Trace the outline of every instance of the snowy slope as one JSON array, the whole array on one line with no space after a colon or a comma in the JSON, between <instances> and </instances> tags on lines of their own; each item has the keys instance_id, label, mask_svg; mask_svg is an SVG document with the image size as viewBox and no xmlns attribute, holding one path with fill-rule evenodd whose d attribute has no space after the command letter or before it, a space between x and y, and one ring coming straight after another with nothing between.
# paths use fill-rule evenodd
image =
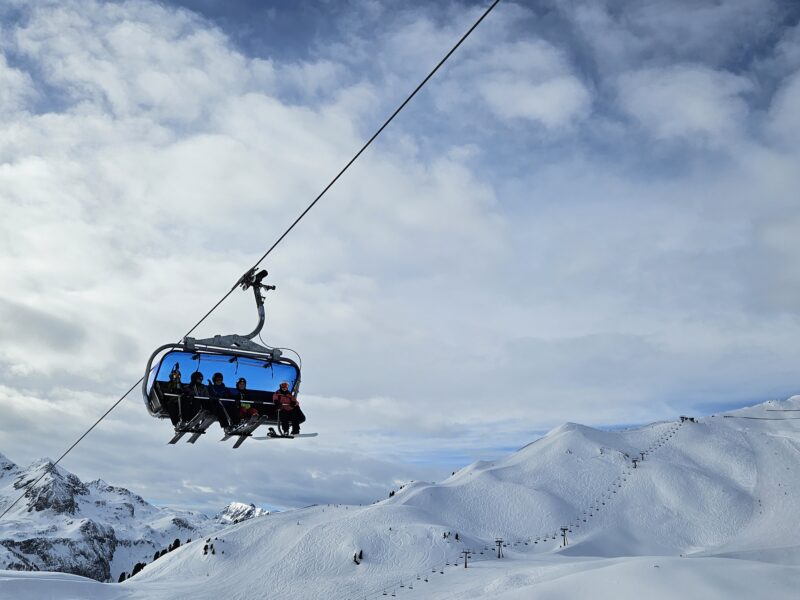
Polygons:
<instances>
[{"instance_id":1,"label":"snowy slope","mask_svg":"<svg viewBox=\"0 0 800 600\"><path fill-rule=\"evenodd\" d=\"M800 421L800 400L798 396L692 422L666 422L621 432L605 432L569 423L500 461L475 463L439 484L412 483L391 498L367 507L319 506L267 516L227 527L208 539L182 546L121 585L29 579L10 573L0 574L0 598L71 597L70 586L81 586L85 597L130 599L159 598L380 598L384 590L403 598L640 598L646 589L647 598L796 597L800 575L800 526L797 518L800 487ZM464 549L474 550L471 569L453 566ZM508 542L503 559L493 558L496 536ZM567 548L561 548L560 527L569 527ZM362 549L364 560L357 566L352 555ZM647 453L634 470L632 459Z\"/></svg>"}]
</instances>

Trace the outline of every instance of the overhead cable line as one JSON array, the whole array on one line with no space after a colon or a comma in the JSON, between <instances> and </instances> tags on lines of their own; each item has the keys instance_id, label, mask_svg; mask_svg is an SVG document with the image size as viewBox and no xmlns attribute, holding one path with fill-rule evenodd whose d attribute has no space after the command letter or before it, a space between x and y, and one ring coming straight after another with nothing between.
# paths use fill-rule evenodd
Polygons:
<instances>
[{"instance_id":1,"label":"overhead cable line","mask_svg":"<svg viewBox=\"0 0 800 600\"><path fill-rule=\"evenodd\" d=\"M800 417L759 417L749 416L727 415L723 415L723 418L749 419L752 420L773 420L777 421L784 420L800 420Z\"/></svg>"},{"instance_id":2,"label":"overhead cable line","mask_svg":"<svg viewBox=\"0 0 800 600\"><path fill-rule=\"evenodd\" d=\"M263 261L283 240L373 142L452 55L498 4L501 0L494 0L490 5L447 53L385 121L378 129L303 211L255 263L248 272L257 268ZM145 379L141 378L124 394L85 432L37 479L26 487L25 491L10 505L0 515L0 520L24 497L26 493L40 481L106 417ZM181 339L187 337L209 317L236 289L240 284L241 278L233 286Z\"/></svg>"}]
</instances>

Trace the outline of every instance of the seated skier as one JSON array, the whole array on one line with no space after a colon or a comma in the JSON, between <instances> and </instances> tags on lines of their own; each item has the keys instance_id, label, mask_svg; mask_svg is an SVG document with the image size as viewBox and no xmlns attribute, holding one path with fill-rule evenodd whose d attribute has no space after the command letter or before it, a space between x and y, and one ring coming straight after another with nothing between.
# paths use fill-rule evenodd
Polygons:
<instances>
[{"instance_id":1,"label":"seated skier","mask_svg":"<svg viewBox=\"0 0 800 600\"><path fill-rule=\"evenodd\" d=\"M300 408L298 401L289 389L288 382L284 381L280 385L279 389L273 393L273 401L276 405L279 411L279 424L282 435L296 435L300 433L300 425L307 419Z\"/></svg>"},{"instance_id":2,"label":"seated skier","mask_svg":"<svg viewBox=\"0 0 800 600\"><path fill-rule=\"evenodd\" d=\"M183 389L183 385L181 381L181 373L179 369L179 365L176 363L171 372L170 371L169 382L162 388L165 393L163 401L163 405L167 412L173 425L177 426L180 421L183 407L180 403Z\"/></svg>"},{"instance_id":3,"label":"seated skier","mask_svg":"<svg viewBox=\"0 0 800 600\"><path fill-rule=\"evenodd\" d=\"M208 389L203 383L203 374L196 370L191 376L190 383L183 387L182 412L183 422L185 423L191 420L200 410L208 395Z\"/></svg>"},{"instance_id":4,"label":"seated skier","mask_svg":"<svg viewBox=\"0 0 800 600\"><path fill-rule=\"evenodd\" d=\"M232 403L224 403L223 400L233 400L231 393L224 384L224 379L222 373L218 372L213 375L208 390L209 400L206 401L206 409L216 415L220 425L224 429L229 428L235 424L230 414L233 408Z\"/></svg>"},{"instance_id":5,"label":"seated skier","mask_svg":"<svg viewBox=\"0 0 800 600\"><path fill-rule=\"evenodd\" d=\"M253 403L247 401L247 380L242 376L237 382L233 396L236 401L236 409L237 423L244 420L257 419L259 416L259 411Z\"/></svg>"}]
</instances>

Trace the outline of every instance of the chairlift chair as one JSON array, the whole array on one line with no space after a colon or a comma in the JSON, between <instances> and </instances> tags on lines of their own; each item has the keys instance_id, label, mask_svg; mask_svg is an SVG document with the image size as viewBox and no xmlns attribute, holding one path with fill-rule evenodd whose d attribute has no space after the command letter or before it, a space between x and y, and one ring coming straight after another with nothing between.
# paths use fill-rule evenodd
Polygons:
<instances>
[{"instance_id":1,"label":"chairlift chair","mask_svg":"<svg viewBox=\"0 0 800 600\"><path fill-rule=\"evenodd\" d=\"M179 392L169 390L170 376L176 370L183 386L189 382L192 374L200 371L208 381L213 373L222 373L226 387L234 390L238 378L243 377L247 382L247 402L256 407L259 413L258 425L278 425L277 409L271 398L282 382L287 382L292 395L298 397L301 379L301 359L297 354L297 361L285 355L282 349L257 343L252 340L260 334L265 322L264 293L276 287L262 283L268 271L257 272L254 268L241 277L237 285L244 290L252 288L258 312L258 322L254 330L246 335L216 335L212 338L200 339L185 337L181 342L164 344L156 349L148 360L142 385L143 400L150 415L157 418L171 418L167 406L170 401L176 402L181 418L175 434L179 440L181 433L194 433L188 441L193 442L217 419L206 412L205 418L196 417L191 421L185 420L182 411L187 399ZM220 407L227 413L233 410L234 401L219 399ZM237 443L237 447L256 427L233 434L244 435ZM210 398L194 397L208 405Z\"/></svg>"}]
</instances>

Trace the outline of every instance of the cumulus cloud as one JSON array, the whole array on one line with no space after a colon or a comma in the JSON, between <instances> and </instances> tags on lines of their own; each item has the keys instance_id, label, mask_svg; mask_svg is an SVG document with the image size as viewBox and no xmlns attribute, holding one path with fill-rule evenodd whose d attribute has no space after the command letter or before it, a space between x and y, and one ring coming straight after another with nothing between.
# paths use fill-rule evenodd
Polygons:
<instances>
[{"instance_id":1,"label":"cumulus cloud","mask_svg":"<svg viewBox=\"0 0 800 600\"><path fill-rule=\"evenodd\" d=\"M9 65L5 56L0 53L0 114L4 115L18 111L24 107L29 99L34 96L35 92L32 80L28 74Z\"/></svg>"},{"instance_id":2,"label":"cumulus cloud","mask_svg":"<svg viewBox=\"0 0 800 600\"><path fill-rule=\"evenodd\" d=\"M763 45L773 43L775 31L792 22L796 8L786 0L735 0L725 3L685 0L666 3L655 0L628 2L582 0L570 3L554 2L555 8L579 33L575 49L590 67L598 70L601 76L610 77L632 68L659 68L675 64L699 62L714 67L720 67L727 63L741 64L754 58Z\"/></svg>"},{"instance_id":3,"label":"cumulus cloud","mask_svg":"<svg viewBox=\"0 0 800 600\"><path fill-rule=\"evenodd\" d=\"M570 127L588 116L591 109L592 98L590 91L577 75L563 52L544 40L500 42L489 39L454 67L437 98L440 107L447 110L464 109L476 100L481 101L494 118L505 122L521 120L553 132Z\"/></svg>"},{"instance_id":4,"label":"cumulus cloud","mask_svg":"<svg viewBox=\"0 0 800 600\"><path fill-rule=\"evenodd\" d=\"M206 104L252 83L243 57L230 50L221 34L188 11L178 11L154 5L132 3L112 4L101 10L77 12L71 4L39 2L32 8L29 22L14 31L13 50L40 66L43 83L57 87L65 92L74 103L85 102L108 110L114 116L150 115L153 119L184 122L202 118Z\"/></svg>"},{"instance_id":5,"label":"cumulus cloud","mask_svg":"<svg viewBox=\"0 0 800 600\"><path fill-rule=\"evenodd\" d=\"M518 118L527 119L553 129L567 126L587 115L591 102L590 93L583 84L571 71L570 67L556 49L542 42L536 43L520 42L497 50L484 61L478 61L474 68L488 74L478 84L481 95L495 115L501 118Z\"/></svg>"},{"instance_id":6,"label":"cumulus cloud","mask_svg":"<svg viewBox=\"0 0 800 600\"><path fill-rule=\"evenodd\" d=\"M621 107L641 124L646 131L656 138L664 140L677 139L698 143L718 144L728 142L741 131L747 116L748 108L741 95L752 89L752 85L746 78L696 65L678 65L663 69L647 69L624 74L619 79L619 100Z\"/></svg>"},{"instance_id":7,"label":"cumulus cloud","mask_svg":"<svg viewBox=\"0 0 800 600\"><path fill-rule=\"evenodd\" d=\"M797 108L800 104L800 71L797 71L786 79L775 95L769 110L767 126L768 133L777 141L797 147L800 137L800 118Z\"/></svg>"}]
</instances>

